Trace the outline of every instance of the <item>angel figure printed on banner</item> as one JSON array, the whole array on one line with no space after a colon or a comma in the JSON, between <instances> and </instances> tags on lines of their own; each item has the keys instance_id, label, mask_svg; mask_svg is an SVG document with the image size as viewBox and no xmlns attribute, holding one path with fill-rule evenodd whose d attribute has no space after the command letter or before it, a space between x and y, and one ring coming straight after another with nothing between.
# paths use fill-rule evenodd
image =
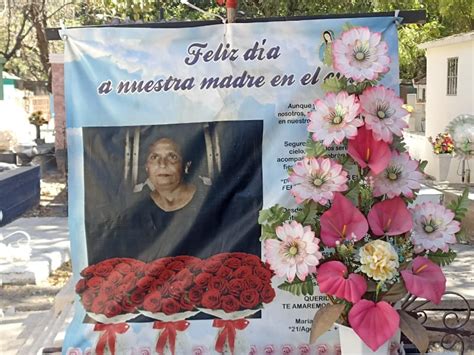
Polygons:
<instances>
[{"instance_id":1,"label":"angel figure printed on banner","mask_svg":"<svg viewBox=\"0 0 474 355\"><path fill-rule=\"evenodd\" d=\"M322 42L319 49L319 56L320 60L324 63L330 62L332 54L332 44L334 36L334 32L331 30L325 30L322 34Z\"/></svg>"}]
</instances>

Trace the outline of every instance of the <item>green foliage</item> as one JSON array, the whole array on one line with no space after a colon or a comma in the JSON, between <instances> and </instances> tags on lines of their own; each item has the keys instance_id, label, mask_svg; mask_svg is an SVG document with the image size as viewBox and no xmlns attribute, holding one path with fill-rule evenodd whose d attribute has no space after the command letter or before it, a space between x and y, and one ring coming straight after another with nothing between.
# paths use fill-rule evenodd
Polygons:
<instances>
[{"instance_id":1,"label":"green foliage","mask_svg":"<svg viewBox=\"0 0 474 355\"><path fill-rule=\"evenodd\" d=\"M359 83L352 83L348 85L347 85L346 89L349 94L353 94L360 95L365 89L369 87L374 86L378 83L375 79L374 81L365 80ZM381 74L377 80L381 80L383 76Z\"/></svg>"},{"instance_id":2,"label":"green foliage","mask_svg":"<svg viewBox=\"0 0 474 355\"><path fill-rule=\"evenodd\" d=\"M430 260L442 267L448 265L453 262L457 255L454 251L451 250L447 252L438 251L436 252L429 252L427 255Z\"/></svg>"},{"instance_id":3,"label":"green foliage","mask_svg":"<svg viewBox=\"0 0 474 355\"><path fill-rule=\"evenodd\" d=\"M261 235L260 240L272 239L277 238L276 235L275 229L289 219L290 215L289 211L285 208L279 205L275 205L270 208L271 209L261 210L259 214L258 222L261 226Z\"/></svg>"},{"instance_id":4,"label":"green foliage","mask_svg":"<svg viewBox=\"0 0 474 355\"><path fill-rule=\"evenodd\" d=\"M304 225L311 225L312 229L318 231L319 229L319 220L318 213L320 210L320 205L312 201L304 204L302 210L297 213L294 217L294 220Z\"/></svg>"},{"instance_id":5,"label":"green foliage","mask_svg":"<svg viewBox=\"0 0 474 355\"><path fill-rule=\"evenodd\" d=\"M287 281L286 281L277 287L280 289L289 292L297 296L306 295L311 295L314 293L314 289L312 277L308 275L305 280L306 281L302 281L296 277L291 283Z\"/></svg>"},{"instance_id":6,"label":"green foliage","mask_svg":"<svg viewBox=\"0 0 474 355\"><path fill-rule=\"evenodd\" d=\"M339 78L335 76L329 78L328 79L327 77L321 85L321 89L326 93L331 92L337 93L339 92L347 89L347 79L344 77Z\"/></svg>"},{"instance_id":7,"label":"green foliage","mask_svg":"<svg viewBox=\"0 0 474 355\"><path fill-rule=\"evenodd\" d=\"M469 199L468 197L469 193L469 189L466 187L463 192L461 196L451 202L448 206L448 207L455 215L454 219L458 221L462 221L462 220L465 216L468 210Z\"/></svg>"},{"instance_id":8,"label":"green foliage","mask_svg":"<svg viewBox=\"0 0 474 355\"><path fill-rule=\"evenodd\" d=\"M315 141L310 137L309 137L306 143L306 155L309 157L316 157L316 158L325 156L327 153L326 147L319 141Z\"/></svg>"},{"instance_id":9,"label":"green foliage","mask_svg":"<svg viewBox=\"0 0 474 355\"><path fill-rule=\"evenodd\" d=\"M428 163L428 161L426 160L420 160L419 163L419 167L418 167L421 172L425 172L424 171Z\"/></svg>"},{"instance_id":10,"label":"green foliage","mask_svg":"<svg viewBox=\"0 0 474 355\"><path fill-rule=\"evenodd\" d=\"M406 144L403 139L403 137L398 137L400 136L393 135L393 140L391 146L392 150L394 149L400 152L406 152L407 150Z\"/></svg>"}]
</instances>

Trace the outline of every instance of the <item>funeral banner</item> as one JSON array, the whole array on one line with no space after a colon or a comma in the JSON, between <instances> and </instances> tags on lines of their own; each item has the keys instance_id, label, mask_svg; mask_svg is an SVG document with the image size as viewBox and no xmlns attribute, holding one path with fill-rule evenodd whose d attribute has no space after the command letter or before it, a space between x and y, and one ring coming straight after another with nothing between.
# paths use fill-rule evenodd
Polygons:
<instances>
[{"instance_id":1,"label":"funeral banner","mask_svg":"<svg viewBox=\"0 0 474 355\"><path fill-rule=\"evenodd\" d=\"M315 101L324 98L327 89L342 84L341 73L356 70L377 85L398 91L398 50L396 20L392 17L371 17L212 25L174 28L80 28L62 30L65 43L65 81L69 167L70 209L69 220L76 298L74 319L68 330L63 350L67 354L290 354L336 354L339 339L333 329L309 345L309 334L315 312L329 301L316 290L296 296L278 287L284 279L265 262L266 254L260 238L259 211L278 204L289 212L298 209L288 172L306 153L308 137L322 127L311 127L311 114L315 109ZM335 158L346 155L345 144L328 147L329 155ZM332 123L338 125L338 110L344 107L337 104ZM342 83L348 88L361 84L356 80Z\"/></svg>"}]
</instances>

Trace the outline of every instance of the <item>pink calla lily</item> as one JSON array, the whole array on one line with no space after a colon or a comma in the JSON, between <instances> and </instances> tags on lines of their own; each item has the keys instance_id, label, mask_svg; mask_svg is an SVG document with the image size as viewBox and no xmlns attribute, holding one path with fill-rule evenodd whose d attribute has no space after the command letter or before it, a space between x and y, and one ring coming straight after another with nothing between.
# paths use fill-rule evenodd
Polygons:
<instances>
[{"instance_id":1,"label":"pink calla lily","mask_svg":"<svg viewBox=\"0 0 474 355\"><path fill-rule=\"evenodd\" d=\"M346 266L342 262L336 261L330 261L321 265L317 270L317 274L316 276L319 288L321 292L341 298L353 303L358 302L367 289L367 283L363 276L353 273L349 274Z\"/></svg>"},{"instance_id":2,"label":"pink calla lily","mask_svg":"<svg viewBox=\"0 0 474 355\"><path fill-rule=\"evenodd\" d=\"M363 126L358 129L357 135L354 139L350 139L348 143L348 154L363 168L368 167L371 169L372 173L376 175L382 172L388 165L391 159L391 152L388 143L375 140L371 131L364 126Z\"/></svg>"},{"instance_id":3,"label":"pink calla lily","mask_svg":"<svg viewBox=\"0 0 474 355\"><path fill-rule=\"evenodd\" d=\"M382 301L377 303L368 300L362 299L353 306L349 312L349 322L354 331L355 331L368 347L375 351L393 336L399 327L400 319L398 314L394 308L389 303Z\"/></svg>"},{"instance_id":4,"label":"pink calla lily","mask_svg":"<svg viewBox=\"0 0 474 355\"><path fill-rule=\"evenodd\" d=\"M368 222L373 233L377 236L387 235L391 236L398 235L408 232L413 228L413 224L412 217L404 202L401 198L397 197L392 199L386 200L375 204L367 215Z\"/></svg>"},{"instance_id":5,"label":"pink calla lily","mask_svg":"<svg viewBox=\"0 0 474 355\"><path fill-rule=\"evenodd\" d=\"M438 265L426 258L419 256L414 259L411 268L401 271L401 274L405 283L407 290L414 295L424 298L436 304L439 304L446 289L446 279L441 269Z\"/></svg>"},{"instance_id":6,"label":"pink calla lily","mask_svg":"<svg viewBox=\"0 0 474 355\"><path fill-rule=\"evenodd\" d=\"M321 227L321 239L326 246L332 247L336 246L336 241L352 240L350 239L361 240L368 231L368 224L365 217L352 203L352 202L340 193L335 193L333 204L330 209L323 213L320 219Z\"/></svg>"}]
</instances>

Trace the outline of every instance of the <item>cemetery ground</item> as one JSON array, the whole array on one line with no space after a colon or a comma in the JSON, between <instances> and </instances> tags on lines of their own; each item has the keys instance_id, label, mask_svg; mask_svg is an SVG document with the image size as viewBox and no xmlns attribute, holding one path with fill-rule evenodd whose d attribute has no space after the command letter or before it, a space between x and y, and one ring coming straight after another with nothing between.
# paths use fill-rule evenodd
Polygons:
<instances>
[{"instance_id":1,"label":"cemetery ground","mask_svg":"<svg viewBox=\"0 0 474 355\"><path fill-rule=\"evenodd\" d=\"M67 283L71 278L71 266L69 261L55 268L49 277L36 284L8 284L4 282L0 289L0 355L36 354L41 347L50 347L51 352L58 351L64 336L64 330L71 317L71 303L74 296L72 282ZM54 227L53 223L61 222L63 234L67 235L67 189L66 178L54 171L48 171L41 180L41 198L39 206L29 210L19 219L9 224L17 228L31 229L39 221L43 221L43 227ZM447 290L461 293L474 309L474 227L469 227L470 237L464 243L453 246L458 255L454 263L444 269L447 280ZM459 312L465 305L457 298L449 298L440 305L427 312L430 326L443 327L443 316L447 310L457 310L458 316L465 320L466 312ZM440 343L444 333L430 333L432 344L430 351L443 352ZM465 354L474 354L474 336L465 339ZM443 189L445 203L461 190L454 188ZM471 201L468 215L466 219L471 226L474 221L474 201ZM470 322L462 328L466 331L474 332L473 313ZM0 233L4 233L8 225L0 229ZM457 351L444 354L457 354ZM452 323L452 319L447 322Z\"/></svg>"}]
</instances>

